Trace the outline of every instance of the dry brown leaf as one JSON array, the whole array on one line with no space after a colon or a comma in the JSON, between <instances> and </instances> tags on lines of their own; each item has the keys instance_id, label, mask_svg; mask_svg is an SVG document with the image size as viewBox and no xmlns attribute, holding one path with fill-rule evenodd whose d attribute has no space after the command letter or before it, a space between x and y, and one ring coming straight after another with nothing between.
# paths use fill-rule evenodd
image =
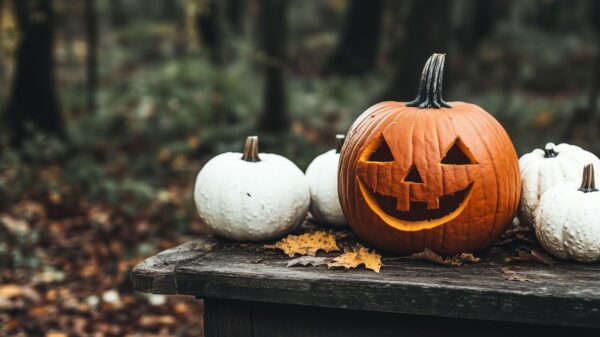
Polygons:
<instances>
[{"instance_id":1,"label":"dry brown leaf","mask_svg":"<svg viewBox=\"0 0 600 337\"><path fill-rule=\"evenodd\" d=\"M271 249L280 249L287 255L291 257L297 254L302 255L316 256L317 251L321 250L326 252L339 251L340 249L333 234L323 231L314 231L316 232L306 233L299 235L289 235L273 245L265 245L264 248Z\"/></svg>"},{"instance_id":2,"label":"dry brown leaf","mask_svg":"<svg viewBox=\"0 0 600 337\"><path fill-rule=\"evenodd\" d=\"M49 337L68 337L68 334L63 332L49 332L44 336Z\"/></svg>"},{"instance_id":3,"label":"dry brown leaf","mask_svg":"<svg viewBox=\"0 0 600 337\"><path fill-rule=\"evenodd\" d=\"M517 261L528 261L535 262L547 265L552 265L556 261L546 254L542 252L536 250L532 250L529 253L523 250L519 250L516 256L507 257L505 260L506 262Z\"/></svg>"},{"instance_id":4,"label":"dry brown leaf","mask_svg":"<svg viewBox=\"0 0 600 337\"><path fill-rule=\"evenodd\" d=\"M332 262L327 263L329 268L342 267L346 269L352 269L357 267L362 264L367 269L373 270L374 272L379 273L382 266L381 257L379 254L374 251L371 252L367 249L358 245L352 251L348 251L332 259Z\"/></svg>"},{"instance_id":5,"label":"dry brown leaf","mask_svg":"<svg viewBox=\"0 0 600 337\"><path fill-rule=\"evenodd\" d=\"M140 318L139 322L140 326L145 327L152 327L162 325L172 325L176 323L176 321L174 317L169 315L144 315Z\"/></svg>"},{"instance_id":6,"label":"dry brown leaf","mask_svg":"<svg viewBox=\"0 0 600 337\"><path fill-rule=\"evenodd\" d=\"M22 290L21 286L14 284L7 284L5 285L0 285L0 297L3 297L9 299L16 297L21 296L22 292Z\"/></svg>"},{"instance_id":7,"label":"dry brown leaf","mask_svg":"<svg viewBox=\"0 0 600 337\"><path fill-rule=\"evenodd\" d=\"M460 264L459 262L448 259L445 259L436 253L427 248L423 252L415 253L409 257L413 260L419 260L432 262L440 265L449 266L459 266Z\"/></svg>"},{"instance_id":8,"label":"dry brown leaf","mask_svg":"<svg viewBox=\"0 0 600 337\"><path fill-rule=\"evenodd\" d=\"M327 257L305 256L301 256L303 257L296 258L288 261L286 267L299 266L297 265L306 266L315 266L326 265L327 263L332 261L332 259Z\"/></svg>"},{"instance_id":9,"label":"dry brown leaf","mask_svg":"<svg viewBox=\"0 0 600 337\"><path fill-rule=\"evenodd\" d=\"M464 263L479 263L480 259L469 253L462 253L452 257L444 258L427 248L423 252L415 253L410 256L411 259L416 260L420 260L432 262L440 265L449 266L460 266Z\"/></svg>"},{"instance_id":10,"label":"dry brown leaf","mask_svg":"<svg viewBox=\"0 0 600 337\"><path fill-rule=\"evenodd\" d=\"M533 239L523 234L519 233L517 233L516 236L517 239L526 242L531 243L535 243L537 242Z\"/></svg>"},{"instance_id":11,"label":"dry brown leaf","mask_svg":"<svg viewBox=\"0 0 600 337\"><path fill-rule=\"evenodd\" d=\"M532 280L521 274L513 270L511 270L507 267L502 267L501 269L507 279L513 281L528 282L532 282Z\"/></svg>"},{"instance_id":12,"label":"dry brown leaf","mask_svg":"<svg viewBox=\"0 0 600 337\"><path fill-rule=\"evenodd\" d=\"M460 261L464 263L464 262L471 263L478 263L480 262L480 258L475 257L473 254L469 253L462 253L458 256L457 256Z\"/></svg>"}]
</instances>

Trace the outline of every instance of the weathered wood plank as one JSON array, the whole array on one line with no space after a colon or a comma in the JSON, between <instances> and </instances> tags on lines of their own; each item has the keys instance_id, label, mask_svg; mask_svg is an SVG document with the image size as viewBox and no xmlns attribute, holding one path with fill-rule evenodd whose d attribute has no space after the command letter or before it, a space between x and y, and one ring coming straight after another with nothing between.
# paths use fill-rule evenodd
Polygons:
<instances>
[{"instance_id":1,"label":"weathered wood plank","mask_svg":"<svg viewBox=\"0 0 600 337\"><path fill-rule=\"evenodd\" d=\"M175 280L175 267L181 264L199 258L213 247L215 243L214 238L207 237L202 239L188 242L184 244L164 251L156 255L146 259L134 267L131 274L131 279L135 290L143 292L162 294L173 294L177 293L177 288Z\"/></svg>"},{"instance_id":2,"label":"weathered wood plank","mask_svg":"<svg viewBox=\"0 0 600 337\"><path fill-rule=\"evenodd\" d=\"M499 265L486 264L470 265L457 268L448 268L422 262L402 261L389 261L380 274L364 270L329 270L324 267L285 268L286 259L279 256L260 255L260 260L255 253L232 249L209 252L201 259L191 261L177 268L177 280L179 293L207 297L237 299L256 301L415 314L549 324L600 327L600 269L596 266L586 266L575 264L563 264L547 266L529 264L524 266L510 268L531 281L522 282L510 281Z\"/></svg>"},{"instance_id":3,"label":"weathered wood plank","mask_svg":"<svg viewBox=\"0 0 600 337\"><path fill-rule=\"evenodd\" d=\"M142 291L186 294L206 298L227 299L385 312L500 321L600 328L600 266L561 262L550 266L530 263L504 265L501 259L490 259L483 263L454 268L435 265L425 262L405 260L387 260L380 274L365 270L330 270L325 267L285 267L288 258L282 254L265 252L260 249L221 241L214 249L196 249L198 243L190 243L174 249L171 253L148 259L134 270L132 277L136 289ZM528 281L509 281L510 275L503 271L504 266Z\"/></svg>"}]
</instances>

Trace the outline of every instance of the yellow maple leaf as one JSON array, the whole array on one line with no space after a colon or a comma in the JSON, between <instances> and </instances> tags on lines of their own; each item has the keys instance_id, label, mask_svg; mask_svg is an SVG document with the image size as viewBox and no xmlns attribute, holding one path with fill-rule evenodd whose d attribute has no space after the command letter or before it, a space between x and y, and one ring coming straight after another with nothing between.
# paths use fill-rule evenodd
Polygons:
<instances>
[{"instance_id":1,"label":"yellow maple leaf","mask_svg":"<svg viewBox=\"0 0 600 337\"><path fill-rule=\"evenodd\" d=\"M264 248L273 249L280 249L287 255L291 257L297 254L304 255L315 256L318 250L322 250L326 252L339 251L340 249L333 234L323 231L314 231L316 232L306 233L299 235L289 235L273 245L265 245Z\"/></svg>"},{"instance_id":2,"label":"yellow maple leaf","mask_svg":"<svg viewBox=\"0 0 600 337\"><path fill-rule=\"evenodd\" d=\"M333 261L327 264L329 268L338 267L342 267L346 269L352 269L357 267L361 265L361 264L365 266L365 268L372 270L377 273L379 273L382 266L381 255L372 250L372 252L365 248L357 245L353 251L348 251L333 259Z\"/></svg>"}]
</instances>

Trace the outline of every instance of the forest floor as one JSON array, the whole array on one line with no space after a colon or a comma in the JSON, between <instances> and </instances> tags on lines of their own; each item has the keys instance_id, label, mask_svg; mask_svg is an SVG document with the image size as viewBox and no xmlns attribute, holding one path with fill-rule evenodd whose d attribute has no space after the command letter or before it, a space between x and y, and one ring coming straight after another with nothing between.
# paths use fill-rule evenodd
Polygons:
<instances>
[{"instance_id":1,"label":"forest floor","mask_svg":"<svg viewBox=\"0 0 600 337\"><path fill-rule=\"evenodd\" d=\"M0 287L0 336L201 336L203 331L202 320L202 303L192 298L142 294L133 292L129 276L132 267L144 258L185 241L190 237L177 237L167 228L149 239L147 233L153 221L142 217L130 217L116 209L93 206L84 201L65 215L65 210L49 199L47 203L31 200L24 200L0 213L0 236L9 235L8 247L3 246L0 265L9 265L14 258L21 268L2 268Z\"/></svg>"}]
</instances>

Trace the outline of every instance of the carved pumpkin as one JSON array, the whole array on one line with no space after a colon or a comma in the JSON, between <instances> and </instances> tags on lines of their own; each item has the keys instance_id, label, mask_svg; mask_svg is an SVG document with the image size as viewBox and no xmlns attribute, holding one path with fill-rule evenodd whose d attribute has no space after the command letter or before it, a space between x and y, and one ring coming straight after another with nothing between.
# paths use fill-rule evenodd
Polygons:
<instances>
[{"instance_id":1,"label":"carved pumpkin","mask_svg":"<svg viewBox=\"0 0 600 337\"><path fill-rule=\"evenodd\" d=\"M482 249L497 239L513 219L519 204L520 182L517 154L507 133L493 117L477 105L461 102L446 103L442 97L442 79L445 54L434 54L425 65L416 100L409 102L381 102L366 110L351 127L341 153L338 190L342 208L351 227L362 239L383 250L401 253L419 252L427 248L445 255Z\"/></svg>"}]
</instances>

